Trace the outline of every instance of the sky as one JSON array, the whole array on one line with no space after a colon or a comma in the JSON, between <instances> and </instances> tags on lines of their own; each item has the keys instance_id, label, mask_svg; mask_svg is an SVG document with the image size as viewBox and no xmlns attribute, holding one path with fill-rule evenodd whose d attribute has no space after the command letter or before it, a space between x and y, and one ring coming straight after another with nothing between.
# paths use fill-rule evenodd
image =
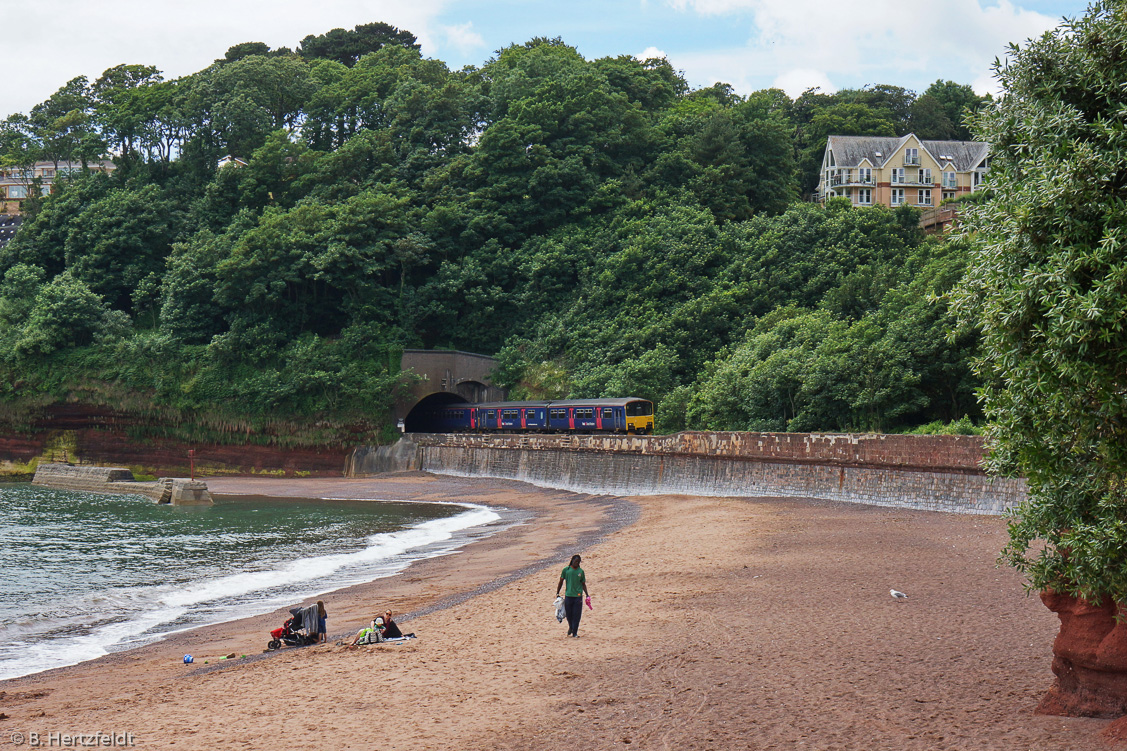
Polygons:
<instances>
[{"instance_id":1,"label":"sky","mask_svg":"<svg viewBox=\"0 0 1127 751\"><path fill-rule=\"evenodd\" d=\"M780 87L793 97L813 86L829 92L879 83L902 86L920 93L938 78L971 85L980 93L996 91L990 67L1012 41L1020 43L1086 11L1087 2L1079 0L637 0L579 0L544 2L521 0L192 0L0 0L0 30L7 67L0 81L0 118L29 110L75 76L94 78L119 63L154 65L169 79L200 71L234 44L251 41L295 48L304 36L381 20L416 34L426 57L440 59L454 69L486 62L496 50L537 37L560 37L589 59L607 56L666 57L694 88L726 81L742 94L768 87Z\"/></svg>"}]
</instances>

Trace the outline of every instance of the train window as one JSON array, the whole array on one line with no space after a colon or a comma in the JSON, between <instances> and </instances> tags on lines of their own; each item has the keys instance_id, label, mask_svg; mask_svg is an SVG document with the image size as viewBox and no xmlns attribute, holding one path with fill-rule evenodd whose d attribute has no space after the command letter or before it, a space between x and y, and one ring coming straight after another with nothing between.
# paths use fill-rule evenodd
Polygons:
<instances>
[{"instance_id":1,"label":"train window","mask_svg":"<svg viewBox=\"0 0 1127 751\"><path fill-rule=\"evenodd\" d=\"M487 417L489 418L493 418L496 416L494 410L488 410L487 413Z\"/></svg>"},{"instance_id":2,"label":"train window","mask_svg":"<svg viewBox=\"0 0 1127 751\"><path fill-rule=\"evenodd\" d=\"M512 409L502 410L502 417L505 419L517 419L519 415L518 410Z\"/></svg>"},{"instance_id":3,"label":"train window","mask_svg":"<svg viewBox=\"0 0 1127 751\"><path fill-rule=\"evenodd\" d=\"M550 419L567 419L567 413L566 409L557 408L550 410Z\"/></svg>"},{"instance_id":4,"label":"train window","mask_svg":"<svg viewBox=\"0 0 1127 751\"><path fill-rule=\"evenodd\" d=\"M602 411L602 417L605 419L613 419L613 408L604 408Z\"/></svg>"},{"instance_id":5,"label":"train window","mask_svg":"<svg viewBox=\"0 0 1127 751\"><path fill-rule=\"evenodd\" d=\"M626 410L628 416L648 416L653 414L652 403L647 401L635 401L627 404Z\"/></svg>"},{"instance_id":6,"label":"train window","mask_svg":"<svg viewBox=\"0 0 1127 751\"><path fill-rule=\"evenodd\" d=\"M575 411L575 417L580 419L587 418L594 418L594 408L577 408Z\"/></svg>"}]
</instances>

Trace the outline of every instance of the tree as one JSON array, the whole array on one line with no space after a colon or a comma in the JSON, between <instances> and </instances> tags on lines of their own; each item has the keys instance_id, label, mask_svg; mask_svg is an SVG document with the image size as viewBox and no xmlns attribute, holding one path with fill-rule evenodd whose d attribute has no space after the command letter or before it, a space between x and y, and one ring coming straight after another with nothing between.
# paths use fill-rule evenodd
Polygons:
<instances>
[{"instance_id":1,"label":"tree","mask_svg":"<svg viewBox=\"0 0 1127 751\"><path fill-rule=\"evenodd\" d=\"M972 140L972 134L966 123L968 118L992 100L989 96L978 96L969 85L962 85L952 81L937 80L913 103L911 116L912 130L921 138L941 140Z\"/></svg>"},{"instance_id":2,"label":"tree","mask_svg":"<svg viewBox=\"0 0 1127 751\"><path fill-rule=\"evenodd\" d=\"M244 42L230 47L226 52L223 61L226 62L235 62L245 57L253 55L266 56L272 52L268 44L260 42Z\"/></svg>"},{"instance_id":3,"label":"tree","mask_svg":"<svg viewBox=\"0 0 1127 751\"><path fill-rule=\"evenodd\" d=\"M1127 22L1121 2L1095 2L1084 19L1068 21L1024 47L1012 46L1008 64L995 66L1005 94L974 121L979 134L991 143L990 200L967 211L965 228L974 246L966 281L956 301L965 324L982 327L983 355L978 364L992 453L988 465L992 472L1025 476L1029 496L1011 523L1006 558L1028 576L1030 586L1079 596L1096 603L1106 597L1127 603L1127 371L1123 366L1127 342L1127 233L1127 157L1121 117L1127 98L1121 83L1127 79Z\"/></svg>"},{"instance_id":4,"label":"tree","mask_svg":"<svg viewBox=\"0 0 1127 751\"><path fill-rule=\"evenodd\" d=\"M308 59L316 58L333 60L350 67L366 54L377 51L386 46L394 45L416 50L421 49L415 36L409 32L382 22L357 25L351 32L338 28L321 35L309 35L302 40L298 49L299 54Z\"/></svg>"},{"instance_id":5,"label":"tree","mask_svg":"<svg viewBox=\"0 0 1127 751\"><path fill-rule=\"evenodd\" d=\"M27 316L27 320L20 337L16 343L16 350L23 354L47 355L60 347L88 345L101 326L107 311L100 296L91 291L85 283L66 272L41 287Z\"/></svg>"}]
</instances>

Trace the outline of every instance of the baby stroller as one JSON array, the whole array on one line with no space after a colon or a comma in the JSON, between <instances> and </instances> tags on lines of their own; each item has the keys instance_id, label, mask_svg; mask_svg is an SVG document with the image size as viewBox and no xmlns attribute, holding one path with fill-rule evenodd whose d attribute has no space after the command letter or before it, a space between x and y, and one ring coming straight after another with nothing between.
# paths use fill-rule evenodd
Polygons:
<instances>
[{"instance_id":1,"label":"baby stroller","mask_svg":"<svg viewBox=\"0 0 1127 751\"><path fill-rule=\"evenodd\" d=\"M317 637L313 634L316 624L311 624L313 631L302 622L302 607L290 608L291 617L284 622L282 627L272 630L270 634L271 638L267 645L267 649L272 651L278 649L284 644L288 646L303 646L314 643Z\"/></svg>"}]
</instances>

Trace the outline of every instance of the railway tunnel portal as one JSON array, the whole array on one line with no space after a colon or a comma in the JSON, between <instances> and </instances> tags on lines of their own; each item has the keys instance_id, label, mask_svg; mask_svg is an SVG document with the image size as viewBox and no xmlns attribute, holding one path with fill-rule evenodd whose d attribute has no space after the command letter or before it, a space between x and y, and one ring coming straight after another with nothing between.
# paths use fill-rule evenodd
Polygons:
<instances>
[{"instance_id":1,"label":"railway tunnel portal","mask_svg":"<svg viewBox=\"0 0 1127 751\"><path fill-rule=\"evenodd\" d=\"M405 432L430 432L419 418L424 409L435 405L461 403L478 403L504 400L508 392L492 384L491 373L498 363L494 358L484 355L452 350L404 350L401 360L401 371L416 376L405 395L396 406L395 418Z\"/></svg>"}]
</instances>

